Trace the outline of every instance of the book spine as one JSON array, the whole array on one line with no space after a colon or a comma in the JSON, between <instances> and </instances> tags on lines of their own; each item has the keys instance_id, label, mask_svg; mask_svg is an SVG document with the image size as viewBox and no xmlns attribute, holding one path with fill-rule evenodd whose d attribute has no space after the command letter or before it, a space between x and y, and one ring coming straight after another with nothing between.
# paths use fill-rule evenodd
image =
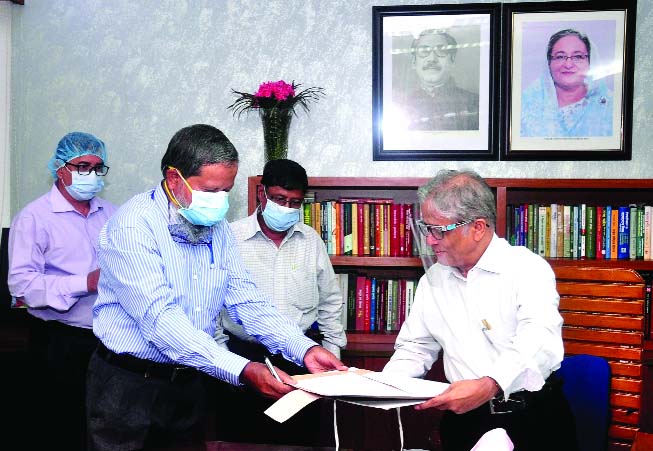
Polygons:
<instances>
[{"instance_id":1,"label":"book spine","mask_svg":"<svg viewBox=\"0 0 653 451\"><path fill-rule=\"evenodd\" d=\"M571 205L564 205L563 208L563 257L567 258L571 258Z\"/></svg>"},{"instance_id":2,"label":"book spine","mask_svg":"<svg viewBox=\"0 0 653 451\"><path fill-rule=\"evenodd\" d=\"M630 210L628 206L618 207L618 215L619 219L618 226L618 242L617 259L629 259L629 248L630 226Z\"/></svg>"},{"instance_id":3,"label":"book spine","mask_svg":"<svg viewBox=\"0 0 653 451\"><path fill-rule=\"evenodd\" d=\"M605 246L605 229L606 221L605 210L603 206L597 206L596 209L596 259L605 259L605 255L606 251Z\"/></svg>"},{"instance_id":4,"label":"book spine","mask_svg":"<svg viewBox=\"0 0 653 451\"><path fill-rule=\"evenodd\" d=\"M539 256L546 257L546 243L547 221L546 206L538 206L538 244L537 246Z\"/></svg>"},{"instance_id":5,"label":"book spine","mask_svg":"<svg viewBox=\"0 0 653 451\"><path fill-rule=\"evenodd\" d=\"M550 230L550 250L549 257L553 258L557 258L557 242L558 218L558 211L557 204L551 204L550 209L551 209Z\"/></svg>"},{"instance_id":6,"label":"book spine","mask_svg":"<svg viewBox=\"0 0 653 451\"><path fill-rule=\"evenodd\" d=\"M638 225L637 220L638 220L637 211L637 207L634 203L629 206L629 256L628 258L632 259L636 259L636 246Z\"/></svg>"},{"instance_id":7,"label":"book spine","mask_svg":"<svg viewBox=\"0 0 653 451\"><path fill-rule=\"evenodd\" d=\"M605 258L608 259L613 258L612 255L612 206L608 205L604 207L605 215L605 220L606 220L604 229L605 241Z\"/></svg>"},{"instance_id":8,"label":"book spine","mask_svg":"<svg viewBox=\"0 0 653 451\"><path fill-rule=\"evenodd\" d=\"M355 330L360 331L364 331L364 321L365 305L365 294L366 276L357 276L356 283L356 303L355 326Z\"/></svg>"},{"instance_id":9,"label":"book spine","mask_svg":"<svg viewBox=\"0 0 653 451\"><path fill-rule=\"evenodd\" d=\"M580 223L580 247L579 258L584 258L586 255L586 247L587 233L586 226L587 228L586 217L586 210L587 206L585 204L581 204L580 209L581 220Z\"/></svg>"},{"instance_id":10,"label":"book spine","mask_svg":"<svg viewBox=\"0 0 653 451\"><path fill-rule=\"evenodd\" d=\"M644 260L650 260L651 258L651 213L653 213L653 207L650 205L645 205L644 208Z\"/></svg>"},{"instance_id":11,"label":"book spine","mask_svg":"<svg viewBox=\"0 0 653 451\"><path fill-rule=\"evenodd\" d=\"M644 246L645 224L645 210L643 205L637 205L637 221L636 244L636 249L635 258L640 260L644 260Z\"/></svg>"},{"instance_id":12,"label":"book spine","mask_svg":"<svg viewBox=\"0 0 653 451\"><path fill-rule=\"evenodd\" d=\"M586 208L586 217L585 254L586 258L595 259L596 257L596 206L592 206L588 205Z\"/></svg>"},{"instance_id":13,"label":"book spine","mask_svg":"<svg viewBox=\"0 0 653 451\"><path fill-rule=\"evenodd\" d=\"M619 207L613 207L612 210L611 236L611 259L618 259L619 237L618 239L619 233Z\"/></svg>"}]
</instances>

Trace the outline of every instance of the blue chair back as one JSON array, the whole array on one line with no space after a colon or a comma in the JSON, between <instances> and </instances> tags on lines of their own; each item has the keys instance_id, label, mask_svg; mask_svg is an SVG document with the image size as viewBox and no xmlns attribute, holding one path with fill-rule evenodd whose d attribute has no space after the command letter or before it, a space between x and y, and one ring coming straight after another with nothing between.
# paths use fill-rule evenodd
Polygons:
<instances>
[{"instance_id":1,"label":"blue chair back","mask_svg":"<svg viewBox=\"0 0 653 451\"><path fill-rule=\"evenodd\" d=\"M575 355L565 357L558 372L563 381L563 391L567 399L575 419L577 440L581 451L605 451L607 447L608 430L610 419L609 394L611 372L607 360L601 357L590 355Z\"/></svg>"}]
</instances>

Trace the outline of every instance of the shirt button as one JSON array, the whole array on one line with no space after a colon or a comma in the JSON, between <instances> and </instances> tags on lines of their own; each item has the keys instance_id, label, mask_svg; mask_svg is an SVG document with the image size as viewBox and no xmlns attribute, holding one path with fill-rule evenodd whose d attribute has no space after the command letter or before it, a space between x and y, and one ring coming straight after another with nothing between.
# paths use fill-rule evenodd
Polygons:
<instances>
[{"instance_id":1,"label":"shirt button","mask_svg":"<svg viewBox=\"0 0 653 451\"><path fill-rule=\"evenodd\" d=\"M202 308L198 306L198 307L195 308L195 312L199 312L203 309Z\"/></svg>"},{"instance_id":2,"label":"shirt button","mask_svg":"<svg viewBox=\"0 0 653 451\"><path fill-rule=\"evenodd\" d=\"M193 277L194 280L197 280L198 278L197 274L194 274Z\"/></svg>"}]
</instances>

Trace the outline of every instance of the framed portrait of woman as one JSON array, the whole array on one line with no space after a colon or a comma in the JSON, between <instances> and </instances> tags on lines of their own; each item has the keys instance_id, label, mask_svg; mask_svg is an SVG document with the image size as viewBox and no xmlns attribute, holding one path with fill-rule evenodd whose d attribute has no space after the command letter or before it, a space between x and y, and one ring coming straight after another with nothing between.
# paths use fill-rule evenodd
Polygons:
<instances>
[{"instance_id":1,"label":"framed portrait of woman","mask_svg":"<svg viewBox=\"0 0 653 451\"><path fill-rule=\"evenodd\" d=\"M504 128L501 160L631 160L633 68L636 2L632 0L618 2L595 1L581 2L553 2L504 4L504 94L503 98Z\"/></svg>"},{"instance_id":2,"label":"framed portrait of woman","mask_svg":"<svg viewBox=\"0 0 653 451\"><path fill-rule=\"evenodd\" d=\"M486 160L498 158L499 82L499 4L425 5L373 6L373 160Z\"/></svg>"}]
</instances>

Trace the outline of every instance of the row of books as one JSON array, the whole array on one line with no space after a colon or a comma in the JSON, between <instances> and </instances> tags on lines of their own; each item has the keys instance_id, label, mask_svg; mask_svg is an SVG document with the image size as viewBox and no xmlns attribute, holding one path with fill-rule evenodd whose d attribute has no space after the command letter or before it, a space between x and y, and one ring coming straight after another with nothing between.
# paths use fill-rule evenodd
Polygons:
<instances>
[{"instance_id":1,"label":"row of books","mask_svg":"<svg viewBox=\"0 0 653 451\"><path fill-rule=\"evenodd\" d=\"M343 295L343 324L346 330L378 332L383 331L395 331L399 330L410 310L414 297L414 293L418 280L409 278L394 278L376 277L353 272L339 273L340 288Z\"/></svg>"},{"instance_id":2,"label":"row of books","mask_svg":"<svg viewBox=\"0 0 653 451\"><path fill-rule=\"evenodd\" d=\"M506 220L506 238L514 245L524 246L544 257L553 258L626 259L638 259L649 260L653 259L653 206L637 204L621 206L580 204L576 205L558 204L547 204L508 204Z\"/></svg>"},{"instance_id":3,"label":"row of books","mask_svg":"<svg viewBox=\"0 0 653 451\"><path fill-rule=\"evenodd\" d=\"M303 222L316 230L326 244L328 255L409 257L413 255L413 241L410 216L413 209L413 204L394 203L393 199L383 198L342 198L335 200L313 201L307 197L303 207Z\"/></svg>"}]
</instances>

